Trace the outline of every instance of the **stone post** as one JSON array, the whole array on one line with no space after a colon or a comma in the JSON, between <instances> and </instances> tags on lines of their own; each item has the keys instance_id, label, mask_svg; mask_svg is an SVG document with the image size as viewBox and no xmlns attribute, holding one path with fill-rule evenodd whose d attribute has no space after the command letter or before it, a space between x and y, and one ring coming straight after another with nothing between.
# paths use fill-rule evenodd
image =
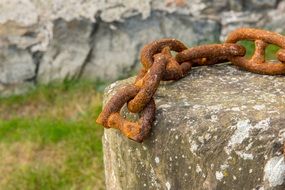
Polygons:
<instances>
[{"instance_id":1,"label":"stone post","mask_svg":"<svg viewBox=\"0 0 285 190\"><path fill-rule=\"evenodd\" d=\"M194 68L187 77L175 82L161 84L155 96L156 106L157 104L156 120L150 137L141 144L129 140L113 129L105 129L103 138L106 179L107 190L138 190L142 189L191 190L234 190L271 189L278 190L285 189L285 164L282 152L282 147L285 137L285 76L268 76L255 74L240 70L227 64L213 66ZM115 83L106 89L105 102L121 86L132 82L133 78Z\"/></svg>"}]
</instances>

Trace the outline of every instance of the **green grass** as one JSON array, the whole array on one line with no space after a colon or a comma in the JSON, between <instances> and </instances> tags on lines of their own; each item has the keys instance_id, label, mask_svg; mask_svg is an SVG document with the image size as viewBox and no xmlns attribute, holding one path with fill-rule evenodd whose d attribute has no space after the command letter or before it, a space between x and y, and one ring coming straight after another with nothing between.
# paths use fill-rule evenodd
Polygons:
<instances>
[{"instance_id":1,"label":"green grass","mask_svg":"<svg viewBox=\"0 0 285 190\"><path fill-rule=\"evenodd\" d=\"M6 98L0 98L0 189L40 190L65 189L104 189L103 159L101 139L103 130L101 126L96 125L95 120L101 109L102 96L97 87L102 88L103 84L81 81L82 82L66 81L62 84L57 83L50 85L41 86L27 94L23 96L17 96Z\"/></svg>"}]
</instances>

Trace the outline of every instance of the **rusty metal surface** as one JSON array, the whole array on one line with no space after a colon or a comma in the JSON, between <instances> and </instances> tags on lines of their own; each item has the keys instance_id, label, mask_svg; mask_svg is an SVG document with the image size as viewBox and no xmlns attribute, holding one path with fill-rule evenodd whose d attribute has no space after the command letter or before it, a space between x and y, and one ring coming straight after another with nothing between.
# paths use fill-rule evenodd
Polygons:
<instances>
[{"instance_id":1,"label":"rusty metal surface","mask_svg":"<svg viewBox=\"0 0 285 190\"><path fill-rule=\"evenodd\" d=\"M175 39L160 39L162 40L158 40L154 41L151 43L144 46L141 52L141 62L143 66L147 69L148 69L152 66L153 62L153 56L156 54L161 52L165 47L169 47L171 51L179 52L186 49L188 47L181 42Z\"/></svg>"},{"instance_id":2,"label":"rusty metal surface","mask_svg":"<svg viewBox=\"0 0 285 190\"><path fill-rule=\"evenodd\" d=\"M120 112L121 109L124 105L128 101L133 98L137 95L140 89L133 85L128 85L123 88L115 94L105 106L103 110L99 116L96 121L97 123L102 125L107 128L115 128L120 130L124 135L133 140L140 142L149 134L149 130L151 129L151 125L154 119L155 113L155 103L152 97L147 105L143 109L140 114L140 119L136 122L131 122L121 117Z\"/></svg>"},{"instance_id":3,"label":"rusty metal surface","mask_svg":"<svg viewBox=\"0 0 285 190\"><path fill-rule=\"evenodd\" d=\"M156 54L154 57L154 62L152 66L142 79L138 80L137 83L138 83L142 80L142 86L140 90L134 98L128 102L128 108L130 112L136 113L140 112L147 104L150 100L154 94L158 87L166 68L167 59L164 55L160 53L161 54Z\"/></svg>"},{"instance_id":4,"label":"rusty metal surface","mask_svg":"<svg viewBox=\"0 0 285 190\"><path fill-rule=\"evenodd\" d=\"M225 60L223 59L225 58L239 56L244 56L246 51L245 48L237 44L211 44L209 45L203 45L190 48L180 52L176 55L176 59L179 63L180 62L190 61L194 59L204 58L204 63L197 64L200 65L208 65L205 63L209 62L214 59L221 58L221 61ZM217 59L217 63L221 62L218 60Z\"/></svg>"},{"instance_id":5,"label":"rusty metal surface","mask_svg":"<svg viewBox=\"0 0 285 190\"><path fill-rule=\"evenodd\" d=\"M115 94L109 101L105 106L104 108L97 119L97 123L102 125L107 128L110 127L112 127L107 124L108 123L108 119L111 114L114 113L119 113L124 104L131 99L136 96L137 93L139 92L140 88L133 85L129 85L124 87Z\"/></svg>"},{"instance_id":6,"label":"rusty metal surface","mask_svg":"<svg viewBox=\"0 0 285 190\"><path fill-rule=\"evenodd\" d=\"M246 28L242 28L237 30L230 33L225 43L235 43L241 40L249 40L254 41L255 45L255 51L253 56L249 59L242 57L234 57L228 58L232 63L246 70L256 73L261 74L274 75L278 75L285 74L285 60L284 58L285 40L284 36L273 32L257 29ZM279 62L273 64L269 61L265 61L265 49L269 44L273 44L278 46L282 48L277 54L277 58Z\"/></svg>"},{"instance_id":7,"label":"rusty metal surface","mask_svg":"<svg viewBox=\"0 0 285 190\"><path fill-rule=\"evenodd\" d=\"M142 142L149 134L152 123L155 117L155 103L153 97L159 85L160 81L177 80L181 79L190 71L192 67L216 64L230 61L237 66L248 71L261 74L276 75L285 74L285 36L272 32L258 29L246 28L242 28L236 30L229 34L228 38L224 44L216 44L202 45L189 48L181 42L175 39L165 39L157 40L146 45L142 48L141 55L141 62L143 66L138 75L134 84L126 86L120 90L111 98L102 111L96 121L100 124L107 128L113 128L118 129L127 137L137 142ZM250 59L245 58L246 49L242 46L235 43L241 40L249 40L254 41L256 46L254 54ZM278 45L281 49L276 54L277 61L267 61L265 58L265 48L270 44ZM127 103L128 111L140 114L140 119L136 122L132 122L127 120L120 115L120 109ZM172 52L176 52L176 56L173 56Z\"/></svg>"}]
</instances>

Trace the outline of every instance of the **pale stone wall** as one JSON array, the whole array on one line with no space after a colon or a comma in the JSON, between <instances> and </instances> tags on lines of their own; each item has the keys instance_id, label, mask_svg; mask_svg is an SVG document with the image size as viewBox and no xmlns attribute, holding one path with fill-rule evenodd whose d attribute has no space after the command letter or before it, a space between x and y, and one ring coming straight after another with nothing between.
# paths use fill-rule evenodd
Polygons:
<instances>
[{"instance_id":1,"label":"pale stone wall","mask_svg":"<svg viewBox=\"0 0 285 190\"><path fill-rule=\"evenodd\" d=\"M92 79L114 80L123 76L127 76L139 66L139 51L144 44L155 39L166 37L172 37L180 39L190 46L206 42L216 42L223 39L227 33L240 26L248 26L265 28L279 32L284 31L285 21L285 0L251 0L247 1L229 0L175 0L114 0L108 1L96 0L0 0L0 96L23 92L37 83L46 83L67 78L77 78L84 77Z\"/></svg>"}]
</instances>

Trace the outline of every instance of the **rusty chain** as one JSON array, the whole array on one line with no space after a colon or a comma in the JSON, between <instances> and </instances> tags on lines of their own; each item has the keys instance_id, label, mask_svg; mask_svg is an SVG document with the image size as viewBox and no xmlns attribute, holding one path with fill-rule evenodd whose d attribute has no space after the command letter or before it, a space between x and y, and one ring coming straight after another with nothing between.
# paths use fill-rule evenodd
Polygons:
<instances>
[{"instance_id":1,"label":"rusty chain","mask_svg":"<svg viewBox=\"0 0 285 190\"><path fill-rule=\"evenodd\" d=\"M157 40L143 47L141 54L141 62L143 66L133 84L126 86L119 90L107 103L97 119L97 123L102 125L106 128L115 128L120 130L127 137L137 142L141 142L149 135L155 116L155 103L153 97L159 85L160 81L178 80L184 77L190 71L192 67L199 66L209 65L227 62L229 61L235 65L243 69L254 73L270 75L281 75L285 74L285 36L272 32L258 29L246 28L241 28L230 33L224 44L214 44L204 45L188 48L181 42L175 39L165 39ZM278 45L281 49L275 54L278 60L273 63L265 60L265 47L270 44ZM235 43L241 40L247 40L254 41L256 46L254 54L250 59L245 58L246 50L243 46ZM139 113L140 117L138 121L134 122L129 121L120 115L120 111L126 103L129 111L133 113ZM173 56L171 52L176 52L176 56Z\"/></svg>"}]
</instances>

